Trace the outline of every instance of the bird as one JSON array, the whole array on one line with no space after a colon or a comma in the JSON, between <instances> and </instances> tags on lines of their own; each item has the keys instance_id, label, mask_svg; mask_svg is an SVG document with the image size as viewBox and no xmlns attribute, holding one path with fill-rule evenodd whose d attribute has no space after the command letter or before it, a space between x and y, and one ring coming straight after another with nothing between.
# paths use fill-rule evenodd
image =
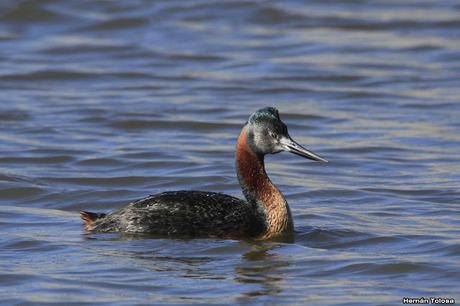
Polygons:
<instances>
[{"instance_id":1,"label":"bird","mask_svg":"<svg viewBox=\"0 0 460 306\"><path fill-rule=\"evenodd\" d=\"M109 214L81 211L80 216L84 223L86 233L98 233L117 232L127 234L149 234L157 236L173 238L209 238L247 240L263 240L292 239L294 232L293 220L289 206L283 194L272 182L266 173L264 159L265 155L286 151L311 160L326 163L328 161L297 143L290 137L286 124L282 122L278 110L273 107L264 107L252 113L242 129L237 140L235 156L237 177L246 201L223 193L191 190L168 191L149 196L131 203Z\"/></svg>"}]
</instances>

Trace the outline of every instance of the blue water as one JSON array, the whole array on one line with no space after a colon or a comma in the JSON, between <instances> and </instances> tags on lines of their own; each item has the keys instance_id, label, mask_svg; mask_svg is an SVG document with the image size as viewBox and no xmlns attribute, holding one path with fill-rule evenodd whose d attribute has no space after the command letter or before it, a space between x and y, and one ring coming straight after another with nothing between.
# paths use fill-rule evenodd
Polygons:
<instances>
[{"instance_id":1,"label":"blue water","mask_svg":"<svg viewBox=\"0 0 460 306\"><path fill-rule=\"evenodd\" d=\"M457 1L203 1L46 1L4 1L0 3L0 228L0 303L7 305L251 304L265 305L402 305L402 297L445 297L460 301L460 93L460 6ZM116 234L85 235L77 212L81 210L109 212L139 198L165 190L194 189L224 192L242 198L234 168L234 147L237 135L251 112L263 106L276 106L294 139L330 161L326 166L284 152L267 158L267 172L289 202L295 222L295 243L255 242L225 240L135 239Z\"/></svg>"}]
</instances>

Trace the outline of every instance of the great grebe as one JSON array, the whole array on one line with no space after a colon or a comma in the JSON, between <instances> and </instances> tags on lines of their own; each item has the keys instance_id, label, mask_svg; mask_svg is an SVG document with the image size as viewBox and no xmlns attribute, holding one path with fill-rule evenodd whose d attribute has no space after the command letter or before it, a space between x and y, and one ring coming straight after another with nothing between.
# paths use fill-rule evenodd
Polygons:
<instances>
[{"instance_id":1,"label":"great grebe","mask_svg":"<svg viewBox=\"0 0 460 306\"><path fill-rule=\"evenodd\" d=\"M236 167L238 179L247 202L226 194L202 191L170 191L157 194L132 202L126 206L110 214L96 213L83 211L80 213L88 233L101 232L116 232L146 234L175 237L210 237L234 239L269 239L285 237L292 237L294 228L292 218L288 204L283 195L267 176L264 164L264 155L269 154L276 154L284 150L312 160L323 162L328 161L298 144L290 137L286 126L280 119L277 109L270 107L266 107L253 113L239 135L236 146Z\"/></svg>"}]
</instances>

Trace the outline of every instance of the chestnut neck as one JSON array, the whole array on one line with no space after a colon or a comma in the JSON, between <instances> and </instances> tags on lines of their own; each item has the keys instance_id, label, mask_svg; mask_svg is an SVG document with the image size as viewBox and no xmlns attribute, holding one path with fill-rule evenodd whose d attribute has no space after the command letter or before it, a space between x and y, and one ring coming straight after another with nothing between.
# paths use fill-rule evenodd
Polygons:
<instances>
[{"instance_id":1,"label":"chestnut neck","mask_svg":"<svg viewBox=\"0 0 460 306\"><path fill-rule=\"evenodd\" d=\"M258 154L252 149L248 143L247 130L247 125L242 130L238 139L236 149L236 161L237 175L244 195L249 203L254 206L256 213L262 214L266 222L266 232L260 237L265 239L291 233L293 232L293 223L292 218L288 204L282 194L269 178L266 173L264 163L264 155Z\"/></svg>"}]
</instances>

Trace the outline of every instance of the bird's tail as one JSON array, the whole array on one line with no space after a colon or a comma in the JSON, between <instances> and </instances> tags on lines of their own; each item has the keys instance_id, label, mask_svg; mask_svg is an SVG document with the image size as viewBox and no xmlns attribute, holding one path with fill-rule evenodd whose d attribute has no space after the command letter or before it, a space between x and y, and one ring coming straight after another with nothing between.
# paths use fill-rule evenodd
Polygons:
<instances>
[{"instance_id":1,"label":"bird's tail","mask_svg":"<svg viewBox=\"0 0 460 306\"><path fill-rule=\"evenodd\" d=\"M81 219L84 221L84 225L87 230L88 230L93 226L95 221L98 219L103 218L107 215L103 213L96 213L84 211L81 211L80 214Z\"/></svg>"}]
</instances>

